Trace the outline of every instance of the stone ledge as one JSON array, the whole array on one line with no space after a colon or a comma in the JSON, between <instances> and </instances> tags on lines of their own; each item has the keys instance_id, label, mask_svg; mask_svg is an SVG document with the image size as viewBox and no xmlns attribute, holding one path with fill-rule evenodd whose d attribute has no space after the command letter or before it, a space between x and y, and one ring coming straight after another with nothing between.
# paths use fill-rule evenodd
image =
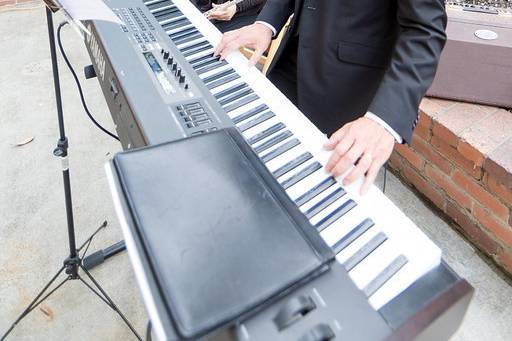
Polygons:
<instances>
[{"instance_id":1,"label":"stone ledge","mask_svg":"<svg viewBox=\"0 0 512 341\"><path fill-rule=\"evenodd\" d=\"M429 98L425 98L420 105L420 117L410 145L397 145L389 163L391 168L452 219L457 224L457 228L477 247L494 260L498 265L512 276L512 113L504 109L481 105Z\"/></svg>"}]
</instances>

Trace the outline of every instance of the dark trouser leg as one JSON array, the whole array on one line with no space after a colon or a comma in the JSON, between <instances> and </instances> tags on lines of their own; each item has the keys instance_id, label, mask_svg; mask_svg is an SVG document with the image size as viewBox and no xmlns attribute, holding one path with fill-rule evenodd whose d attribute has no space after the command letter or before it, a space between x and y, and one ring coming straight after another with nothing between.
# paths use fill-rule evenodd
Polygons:
<instances>
[{"instance_id":1,"label":"dark trouser leg","mask_svg":"<svg viewBox=\"0 0 512 341\"><path fill-rule=\"evenodd\" d=\"M267 77L290 101L296 105L298 104L297 91L297 39L292 38L289 42L276 64Z\"/></svg>"}]
</instances>

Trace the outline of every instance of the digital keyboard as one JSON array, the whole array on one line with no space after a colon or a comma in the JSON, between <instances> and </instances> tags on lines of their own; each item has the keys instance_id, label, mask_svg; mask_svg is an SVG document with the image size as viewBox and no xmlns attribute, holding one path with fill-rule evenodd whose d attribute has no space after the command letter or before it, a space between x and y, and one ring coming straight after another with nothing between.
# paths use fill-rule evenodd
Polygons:
<instances>
[{"instance_id":1,"label":"digital keyboard","mask_svg":"<svg viewBox=\"0 0 512 341\"><path fill-rule=\"evenodd\" d=\"M221 40L221 33L187 0L106 0L125 25L91 21L87 26L93 34L86 38L86 44L124 149L128 149L170 141L206 133L225 127L236 126L289 196L306 216L314 227L337 254L336 258L373 308L381 313L398 335L416 336L427 331L433 321L445 316L452 323L435 334L445 338L453 333L459 324L467 307L472 290L466 282L458 277L441 261L441 250L375 186L362 198L358 193L361 181L347 187L324 171L324 166L331 154L322 148L327 139L293 104L238 52L221 61L213 55L214 46ZM144 265L137 241L131 238L129 228L125 227L124 232L128 250L152 320L160 336L166 336L164 312L158 306L149 276L144 270Z\"/></svg>"}]
</instances>

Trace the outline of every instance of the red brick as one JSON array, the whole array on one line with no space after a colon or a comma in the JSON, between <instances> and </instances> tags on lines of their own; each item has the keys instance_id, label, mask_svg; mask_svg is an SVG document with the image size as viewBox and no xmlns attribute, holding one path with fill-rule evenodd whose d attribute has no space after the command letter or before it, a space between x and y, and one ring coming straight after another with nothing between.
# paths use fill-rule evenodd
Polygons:
<instances>
[{"instance_id":1,"label":"red brick","mask_svg":"<svg viewBox=\"0 0 512 341\"><path fill-rule=\"evenodd\" d=\"M471 161L476 165L480 167L482 166L485 157L483 153L472 145L468 143L468 142L464 140L460 140L458 145L457 147L457 151L465 158Z\"/></svg>"},{"instance_id":2,"label":"red brick","mask_svg":"<svg viewBox=\"0 0 512 341\"><path fill-rule=\"evenodd\" d=\"M489 154L485 160L483 166L483 168L499 182L503 184L507 189L512 189L512 138L505 142Z\"/></svg>"},{"instance_id":3,"label":"red brick","mask_svg":"<svg viewBox=\"0 0 512 341\"><path fill-rule=\"evenodd\" d=\"M421 193L425 196L437 207L444 211L445 207L445 199L442 193L439 189L435 188L433 184L429 182L419 175L417 171L412 167L405 163L403 169L403 174L406 179Z\"/></svg>"},{"instance_id":4,"label":"red brick","mask_svg":"<svg viewBox=\"0 0 512 341\"><path fill-rule=\"evenodd\" d=\"M435 136L433 136L431 140L432 145L443 155L448 159L452 161L476 179L481 179L482 173L482 168L477 165L472 161L469 160L464 157L454 148Z\"/></svg>"},{"instance_id":5,"label":"red brick","mask_svg":"<svg viewBox=\"0 0 512 341\"><path fill-rule=\"evenodd\" d=\"M512 247L512 228L506 224L496 219L484 209L477 205L475 205L474 210L474 215L477 220L486 228L496 236L504 245L508 247Z\"/></svg>"},{"instance_id":6,"label":"red brick","mask_svg":"<svg viewBox=\"0 0 512 341\"><path fill-rule=\"evenodd\" d=\"M470 240L474 242L479 248L489 255L493 255L496 254L499 248L499 244L488 234L480 228L474 220L470 217L468 212L460 208L453 203L447 201L446 211L447 215L451 217L460 227L463 233L468 236Z\"/></svg>"},{"instance_id":7,"label":"red brick","mask_svg":"<svg viewBox=\"0 0 512 341\"><path fill-rule=\"evenodd\" d=\"M442 124L436 121L435 120L433 125L432 132L432 136L436 136L444 141L450 145L455 147L458 145L459 139L459 138L456 133L452 131L446 127Z\"/></svg>"},{"instance_id":8,"label":"red brick","mask_svg":"<svg viewBox=\"0 0 512 341\"><path fill-rule=\"evenodd\" d=\"M456 169L452 174L452 178L456 184L462 188L475 199L491 212L499 218L505 222L508 222L509 216L509 209L504 205L493 195L486 190L478 184L476 182L474 179L469 177L464 174L460 170Z\"/></svg>"},{"instance_id":9,"label":"red brick","mask_svg":"<svg viewBox=\"0 0 512 341\"><path fill-rule=\"evenodd\" d=\"M506 249L502 249L498 254L496 258L497 258L497 262L510 274L512 275L512 251L507 251Z\"/></svg>"},{"instance_id":10,"label":"red brick","mask_svg":"<svg viewBox=\"0 0 512 341\"><path fill-rule=\"evenodd\" d=\"M431 130L423 126L419 125L418 124L414 130L414 135L422 138L422 139L426 141L430 141L431 135Z\"/></svg>"},{"instance_id":11,"label":"red brick","mask_svg":"<svg viewBox=\"0 0 512 341\"><path fill-rule=\"evenodd\" d=\"M453 183L451 179L445 174L430 165L426 165L425 170L425 174L435 183L445 191L448 196L454 200L460 205L470 211L472 210L473 202L469 196Z\"/></svg>"},{"instance_id":12,"label":"red brick","mask_svg":"<svg viewBox=\"0 0 512 341\"><path fill-rule=\"evenodd\" d=\"M425 162L424 158L420 156L409 147L407 145L401 144L396 144L395 146L395 150L403 157L411 163L416 169L421 170L423 169Z\"/></svg>"},{"instance_id":13,"label":"red brick","mask_svg":"<svg viewBox=\"0 0 512 341\"><path fill-rule=\"evenodd\" d=\"M432 146L428 143L413 135L412 143L412 147L421 155L427 160L435 165L446 174L450 174L453 167L451 163L444 157L441 154L434 150Z\"/></svg>"},{"instance_id":14,"label":"red brick","mask_svg":"<svg viewBox=\"0 0 512 341\"><path fill-rule=\"evenodd\" d=\"M512 189L508 189L502 184L498 182L495 178L491 176L487 173L485 173L484 176L484 182L489 191L499 197L502 201L503 202L510 207L512 207Z\"/></svg>"},{"instance_id":15,"label":"red brick","mask_svg":"<svg viewBox=\"0 0 512 341\"><path fill-rule=\"evenodd\" d=\"M431 116L430 116L423 111L419 111L419 117L417 125L418 126L424 127L428 129L431 128L432 120Z\"/></svg>"},{"instance_id":16,"label":"red brick","mask_svg":"<svg viewBox=\"0 0 512 341\"><path fill-rule=\"evenodd\" d=\"M394 151L391 155L388 161L388 164L391 168L396 170L399 171L401 170L402 161L402 157L399 155L397 151Z\"/></svg>"}]
</instances>

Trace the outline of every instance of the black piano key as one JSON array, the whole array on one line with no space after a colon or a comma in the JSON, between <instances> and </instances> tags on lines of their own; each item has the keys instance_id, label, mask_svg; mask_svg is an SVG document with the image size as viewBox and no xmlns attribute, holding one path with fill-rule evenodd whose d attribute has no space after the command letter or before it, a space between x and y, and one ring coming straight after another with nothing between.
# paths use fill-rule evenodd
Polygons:
<instances>
[{"instance_id":1,"label":"black piano key","mask_svg":"<svg viewBox=\"0 0 512 341\"><path fill-rule=\"evenodd\" d=\"M211 58L219 58L217 57L213 57L213 53L212 53L201 56L190 60L189 63L194 66L196 66L192 64L194 64L199 65L195 63L197 63L205 61Z\"/></svg>"},{"instance_id":2,"label":"black piano key","mask_svg":"<svg viewBox=\"0 0 512 341\"><path fill-rule=\"evenodd\" d=\"M333 203L338 199L344 196L346 192L341 188L337 189L331 193L314 205L304 213L308 219L310 219L314 216Z\"/></svg>"},{"instance_id":3,"label":"black piano key","mask_svg":"<svg viewBox=\"0 0 512 341\"><path fill-rule=\"evenodd\" d=\"M167 21L165 24L161 24L162 28L167 32L175 30L181 28L179 27L184 27L192 23L184 16L179 16L177 17Z\"/></svg>"},{"instance_id":4,"label":"black piano key","mask_svg":"<svg viewBox=\"0 0 512 341\"><path fill-rule=\"evenodd\" d=\"M293 135L289 130L285 130L287 131L282 132L266 141L254 149L255 152L259 154L260 153L277 144L283 141L289 137ZM286 166L290 163L294 161L292 160L281 168L285 167ZM276 174L275 173L279 171L279 169L274 172L274 176L277 178ZM302 156L306 155L307 154L312 155L308 153L304 153L306 154L302 154Z\"/></svg>"},{"instance_id":5,"label":"black piano key","mask_svg":"<svg viewBox=\"0 0 512 341\"><path fill-rule=\"evenodd\" d=\"M382 232L380 232L375 236L362 247L358 250L342 264L345 267L346 271L350 271L368 256L383 243L387 240L387 236Z\"/></svg>"},{"instance_id":6,"label":"black piano key","mask_svg":"<svg viewBox=\"0 0 512 341\"><path fill-rule=\"evenodd\" d=\"M318 162L313 162L313 163L309 165L306 167L282 182L281 181L281 185L285 190L296 184L304 179L318 170L322 168L322 165Z\"/></svg>"},{"instance_id":7,"label":"black piano key","mask_svg":"<svg viewBox=\"0 0 512 341\"><path fill-rule=\"evenodd\" d=\"M274 112L269 111L269 112L264 113L257 117L239 126L238 129L242 132L243 132L267 120L275 116Z\"/></svg>"},{"instance_id":8,"label":"black piano key","mask_svg":"<svg viewBox=\"0 0 512 341\"><path fill-rule=\"evenodd\" d=\"M328 215L315 225L316 228L318 232L322 231L340 218L347 213L353 208L357 205L356 204L353 200L350 199L341 206Z\"/></svg>"},{"instance_id":9,"label":"black piano key","mask_svg":"<svg viewBox=\"0 0 512 341\"><path fill-rule=\"evenodd\" d=\"M170 38L173 39L178 38L183 35L186 34L194 32L198 31L197 30L194 26L187 28L176 32L169 35Z\"/></svg>"},{"instance_id":10,"label":"black piano key","mask_svg":"<svg viewBox=\"0 0 512 341\"><path fill-rule=\"evenodd\" d=\"M270 161L275 158L291 149L296 146L300 144L299 140L295 138L277 147L268 153L261 157L261 160L265 163Z\"/></svg>"},{"instance_id":11,"label":"black piano key","mask_svg":"<svg viewBox=\"0 0 512 341\"><path fill-rule=\"evenodd\" d=\"M300 196L296 199L295 200L295 204L300 207L301 206L308 202L324 191L329 188L336 183L336 181L333 177L329 177L323 181L309 190L305 193Z\"/></svg>"},{"instance_id":12,"label":"black piano key","mask_svg":"<svg viewBox=\"0 0 512 341\"><path fill-rule=\"evenodd\" d=\"M234 117L233 120L234 123L237 124L250 118L259 113L268 109L268 106L265 104L261 104L257 106L257 107L245 112L244 113Z\"/></svg>"},{"instance_id":13,"label":"black piano key","mask_svg":"<svg viewBox=\"0 0 512 341\"><path fill-rule=\"evenodd\" d=\"M224 107L224 108L226 112L230 112L235 110L258 99L260 97L255 94L251 94L251 95L245 97L229 105Z\"/></svg>"},{"instance_id":14,"label":"black piano key","mask_svg":"<svg viewBox=\"0 0 512 341\"><path fill-rule=\"evenodd\" d=\"M253 144L258 142L275 133L285 128L286 126L282 123L280 122L258 133L247 140L249 144L253 145Z\"/></svg>"},{"instance_id":15,"label":"black piano key","mask_svg":"<svg viewBox=\"0 0 512 341\"><path fill-rule=\"evenodd\" d=\"M187 52L183 53L183 55L185 58L198 53L208 50L212 49L212 47L209 43L208 45L197 48L193 50L191 50Z\"/></svg>"},{"instance_id":16,"label":"black piano key","mask_svg":"<svg viewBox=\"0 0 512 341\"><path fill-rule=\"evenodd\" d=\"M369 229L374 226L374 222L369 217L359 224L344 236L332 246L333 251L337 254L343 250L355 240L363 234Z\"/></svg>"},{"instance_id":17,"label":"black piano key","mask_svg":"<svg viewBox=\"0 0 512 341\"><path fill-rule=\"evenodd\" d=\"M360 263L387 240L388 238L384 232L380 232L372 238L351 256L343 264L345 270L349 271L356 267Z\"/></svg>"},{"instance_id":18,"label":"black piano key","mask_svg":"<svg viewBox=\"0 0 512 341\"><path fill-rule=\"evenodd\" d=\"M165 14L171 12L176 12L176 11L180 12L180 10L175 5L167 3L168 4L164 4L161 6L160 7L151 9L150 12L156 17L157 17L162 14Z\"/></svg>"},{"instance_id":19,"label":"black piano key","mask_svg":"<svg viewBox=\"0 0 512 341\"><path fill-rule=\"evenodd\" d=\"M176 5L169 3L165 4L160 5L162 6L154 6L153 9L150 9L150 13L151 13L154 15L156 15L162 11L167 10L174 10L179 11L179 10L176 6Z\"/></svg>"},{"instance_id":20,"label":"black piano key","mask_svg":"<svg viewBox=\"0 0 512 341\"><path fill-rule=\"evenodd\" d=\"M232 94L219 101L220 106L224 106L249 94L253 93L253 91L251 88L247 87L247 88L240 90L239 91Z\"/></svg>"},{"instance_id":21,"label":"black piano key","mask_svg":"<svg viewBox=\"0 0 512 341\"><path fill-rule=\"evenodd\" d=\"M232 93L240 90L243 88L244 88L249 86L244 82L240 82L242 83L235 84L224 90L223 90L213 96L218 100L222 99L221 98L226 96Z\"/></svg>"},{"instance_id":22,"label":"black piano key","mask_svg":"<svg viewBox=\"0 0 512 341\"><path fill-rule=\"evenodd\" d=\"M170 4L173 4L168 0L161 0L163 1L153 2L155 3L146 4L149 10L159 9L158 8L166 6ZM146 0L145 3L147 2Z\"/></svg>"},{"instance_id":23,"label":"black piano key","mask_svg":"<svg viewBox=\"0 0 512 341\"><path fill-rule=\"evenodd\" d=\"M231 68L225 70L223 70L210 76L204 78L203 81L206 84L211 82L235 72L235 70Z\"/></svg>"},{"instance_id":24,"label":"black piano key","mask_svg":"<svg viewBox=\"0 0 512 341\"><path fill-rule=\"evenodd\" d=\"M233 80L240 78L240 76L236 73L232 73L232 74L212 82L207 85L207 88L210 90L227 83Z\"/></svg>"},{"instance_id":25,"label":"black piano key","mask_svg":"<svg viewBox=\"0 0 512 341\"><path fill-rule=\"evenodd\" d=\"M213 63L216 63L220 61L218 56L212 56L209 54L208 53L208 58L206 58L198 62L193 65L193 68L197 70L198 69L202 68L209 65ZM224 64L226 63L225 60L223 60Z\"/></svg>"},{"instance_id":26,"label":"black piano key","mask_svg":"<svg viewBox=\"0 0 512 341\"><path fill-rule=\"evenodd\" d=\"M371 296L379 289L393 276L402 268L408 263L408 259L404 255L400 255L393 260L391 264L390 264L382 271L378 274L376 278L375 278L363 288L363 292L365 293L367 297Z\"/></svg>"},{"instance_id":27,"label":"black piano key","mask_svg":"<svg viewBox=\"0 0 512 341\"><path fill-rule=\"evenodd\" d=\"M161 10L163 11L153 13L153 14L158 22L162 25L163 25L168 22L169 19L172 19L176 17L181 15L180 11L176 9L168 9L166 10Z\"/></svg>"},{"instance_id":28,"label":"black piano key","mask_svg":"<svg viewBox=\"0 0 512 341\"><path fill-rule=\"evenodd\" d=\"M199 32L196 33L185 38L175 39L173 40L176 45L180 45L193 41L202 37L204 36Z\"/></svg>"},{"instance_id":29,"label":"black piano key","mask_svg":"<svg viewBox=\"0 0 512 341\"><path fill-rule=\"evenodd\" d=\"M183 53L191 50L197 48L204 46L209 45L211 46L207 40L206 39L194 44L190 45L179 50Z\"/></svg>"},{"instance_id":30,"label":"black piano key","mask_svg":"<svg viewBox=\"0 0 512 341\"><path fill-rule=\"evenodd\" d=\"M215 61L211 63L209 63L210 65L205 66L201 68L196 69L196 73L199 75L213 70L221 67L228 64L227 63L225 60L221 60L223 61Z\"/></svg>"}]
</instances>

